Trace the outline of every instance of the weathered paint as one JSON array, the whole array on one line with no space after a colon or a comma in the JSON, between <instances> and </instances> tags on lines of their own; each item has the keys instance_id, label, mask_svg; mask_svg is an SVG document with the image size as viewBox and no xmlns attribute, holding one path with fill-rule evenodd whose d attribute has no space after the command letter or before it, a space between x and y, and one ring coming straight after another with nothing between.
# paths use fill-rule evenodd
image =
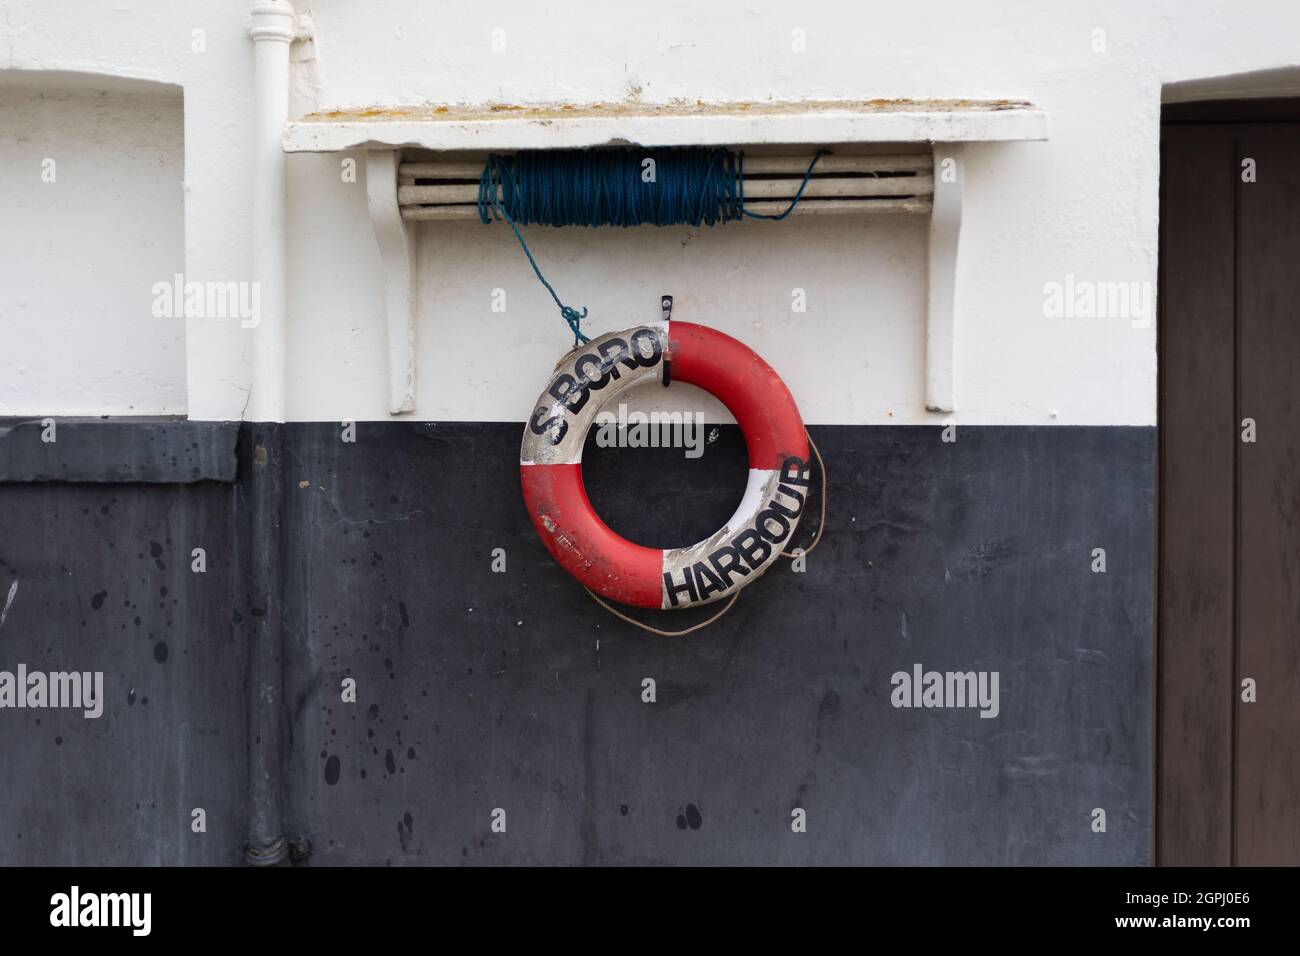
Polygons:
<instances>
[{"instance_id":1,"label":"weathered paint","mask_svg":"<svg viewBox=\"0 0 1300 956\"><path fill-rule=\"evenodd\" d=\"M827 144L1036 140L1047 139L1047 113L1029 103L1008 101L937 100L927 101L877 99L776 102L642 104L634 102L603 104L490 105L480 108L450 107L375 107L314 113L286 126L283 148L290 152L318 152L400 146L450 151L576 148L634 144L648 147L753 144Z\"/></svg>"},{"instance_id":2,"label":"weathered paint","mask_svg":"<svg viewBox=\"0 0 1300 956\"><path fill-rule=\"evenodd\" d=\"M237 471L236 444L241 426L233 422L188 422L180 419L134 417L126 419L0 419L0 482L188 483L204 481L234 482Z\"/></svg>"},{"instance_id":3,"label":"weathered paint","mask_svg":"<svg viewBox=\"0 0 1300 956\"><path fill-rule=\"evenodd\" d=\"M802 574L780 564L723 619L685 641L667 642L639 633L598 608L541 546L518 498L518 424L362 423L352 445L329 423L285 425L286 475L281 535L285 593L285 823L288 836L311 838L313 864L657 863L1128 864L1150 862L1153 429L968 427L949 445L935 428L811 427L830 468L828 532ZM12 864L239 864L248 824L248 646L260 607L250 587L247 544L252 433L245 425L238 484L21 484L0 488L0 598L19 585L0 631L0 665L105 671L106 708L98 721L65 711L0 710L0 862ZM593 504L618 532L660 548L701 537L731 514L749 469L739 430L725 426L699 461L669 449L588 449L583 459ZM921 662L940 670L1000 670L1001 714L891 708L890 674ZM1088 572L1092 545L1108 548L1109 574ZM1092 833L1088 812L1106 807L1109 832ZM190 550L207 547L207 573L190 571ZM793 807L808 810L808 832L789 831ZM507 834L489 832L495 807L509 813ZM193 808L207 809L207 833L189 830ZM341 702L341 680L356 679L358 703ZM657 680L657 703L641 701L643 679ZM492 572L494 548L507 555L506 572Z\"/></svg>"}]
</instances>

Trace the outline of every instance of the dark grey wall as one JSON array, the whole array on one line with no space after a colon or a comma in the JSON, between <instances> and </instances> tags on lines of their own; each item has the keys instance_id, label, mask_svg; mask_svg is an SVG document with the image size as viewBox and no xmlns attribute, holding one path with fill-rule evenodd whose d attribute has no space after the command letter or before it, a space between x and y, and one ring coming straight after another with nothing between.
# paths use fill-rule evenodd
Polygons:
<instances>
[{"instance_id":1,"label":"dark grey wall","mask_svg":"<svg viewBox=\"0 0 1300 956\"><path fill-rule=\"evenodd\" d=\"M233 485L0 484L0 607L18 583L0 629L0 670L13 672L20 662L32 670L104 671L104 705L102 717L87 720L79 710L0 709L0 865L236 863L243 836L246 796L245 730L248 711L244 653L239 636ZM207 550L207 573L191 573L189 554L197 546ZM189 826L194 807L207 811L208 833L193 834Z\"/></svg>"},{"instance_id":2,"label":"dark grey wall","mask_svg":"<svg viewBox=\"0 0 1300 956\"><path fill-rule=\"evenodd\" d=\"M523 511L518 490L518 425L360 423L356 443L341 442L337 424L287 425L285 551L288 832L311 837L314 863L935 863L1131 864L1150 860L1153 428L959 428L956 443L942 443L938 427L820 427L812 430L830 468L827 534L802 575L783 564L748 590L722 622L685 639L653 638L610 617L550 560ZM20 588L0 633L0 670L20 661L107 671L109 709L103 719L0 710L0 862L236 862L244 835L247 689L241 628L239 485L0 485L0 596L16 576ZM700 538L730 515L744 482L743 444L725 427L698 462L672 450L589 450L585 469L593 502L616 530L661 547ZM918 663L937 670L999 671L1002 713L892 708L890 674ZM188 572L189 546L211 540L207 575ZM189 833L191 807L208 809L209 833ZM807 809L808 833L790 832L791 808ZM357 679L359 703L340 702L340 681ZM1092 548L1106 548L1108 573L1090 572ZM1090 831L1092 808L1107 809L1107 833ZM506 810L507 833L489 832L493 809ZM492 549L505 548L507 573L491 572ZM642 679L657 681L657 703L642 703Z\"/></svg>"}]
</instances>

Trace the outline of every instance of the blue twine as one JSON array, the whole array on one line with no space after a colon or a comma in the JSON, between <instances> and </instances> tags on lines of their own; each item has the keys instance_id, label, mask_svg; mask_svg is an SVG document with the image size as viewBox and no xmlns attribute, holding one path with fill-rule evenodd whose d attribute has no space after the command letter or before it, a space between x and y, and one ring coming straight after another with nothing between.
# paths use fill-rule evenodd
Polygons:
<instances>
[{"instance_id":1,"label":"blue twine","mask_svg":"<svg viewBox=\"0 0 1300 956\"><path fill-rule=\"evenodd\" d=\"M717 225L745 218L780 221L788 217L801 201L815 166L826 150L817 150L789 207L779 214L760 214L744 208L743 153L717 148L668 148L652 150L623 149L520 152L513 156L490 155L481 174L477 206L481 222L488 224L494 212L509 224L536 275L552 297L575 337L575 346L590 341L579 329L588 312L565 305L542 273L518 226L534 224L561 226ZM654 181L643 180L647 158L654 161Z\"/></svg>"}]
</instances>

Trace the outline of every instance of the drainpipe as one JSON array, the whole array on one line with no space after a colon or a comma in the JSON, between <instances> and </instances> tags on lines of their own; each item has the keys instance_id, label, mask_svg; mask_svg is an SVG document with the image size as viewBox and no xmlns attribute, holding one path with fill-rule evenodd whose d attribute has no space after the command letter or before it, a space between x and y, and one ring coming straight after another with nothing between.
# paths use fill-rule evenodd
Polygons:
<instances>
[{"instance_id":1,"label":"drainpipe","mask_svg":"<svg viewBox=\"0 0 1300 956\"><path fill-rule=\"evenodd\" d=\"M285 734L283 671L284 621L280 524L283 501L283 424L286 414L287 331L286 162L281 140L289 106L290 46L295 34L295 12L288 0L258 0L252 5L248 31L255 45L255 85L252 199L253 280L260 290L261 316L253 331L253 364L249 412L252 451L248 490L250 560L249 601L249 782L250 815L246 860L253 865L278 865L288 860L283 821L283 741Z\"/></svg>"},{"instance_id":2,"label":"drainpipe","mask_svg":"<svg viewBox=\"0 0 1300 956\"><path fill-rule=\"evenodd\" d=\"M251 420L259 422L283 422L286 409L286 235L286 160L282 145L283 128L288 118L290 75L290 45L294 38L295 13L288 0L257 0L252 7L249 30L255 46L255 85L253 161L253 278L260 286L261 318L254 330L252 394L249 409Z\"/></svg>"}]
</instances>

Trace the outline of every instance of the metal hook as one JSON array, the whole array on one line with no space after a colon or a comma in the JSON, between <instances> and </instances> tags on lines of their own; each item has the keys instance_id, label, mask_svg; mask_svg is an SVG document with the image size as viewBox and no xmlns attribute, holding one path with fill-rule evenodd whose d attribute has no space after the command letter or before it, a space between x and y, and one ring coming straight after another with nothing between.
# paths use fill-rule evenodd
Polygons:
<instances>
[{"instance_id":1,"label":"metal hook","mask_svg":"<svg viewBox=\"0 0 1300 956\"><path fill-rule=\"evenodd\" d=\"M667 326L671 319L673 304L673 295L661 295L662 322ZM671 363L670 352L666 350L664 355L662 385L667 388L671 382Z\"/></svg>"}]
</instances>

